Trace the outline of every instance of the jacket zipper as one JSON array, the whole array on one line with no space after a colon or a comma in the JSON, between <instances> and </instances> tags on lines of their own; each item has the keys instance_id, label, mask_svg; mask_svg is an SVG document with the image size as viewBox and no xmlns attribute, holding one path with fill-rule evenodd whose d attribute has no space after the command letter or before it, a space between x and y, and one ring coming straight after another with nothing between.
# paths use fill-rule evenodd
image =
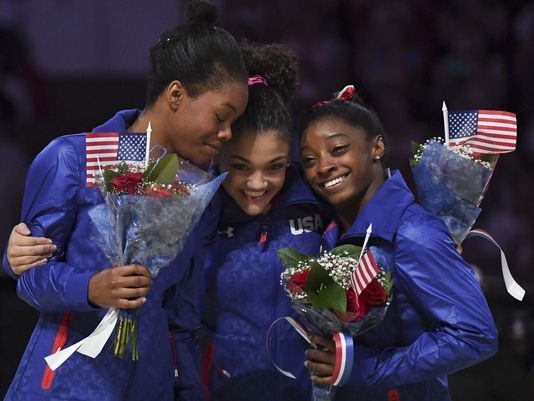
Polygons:
<instances>
[{"instance_id":1,"label":"jacket zipper","mask_svg":"<svg viewBox=\"0 0 534 401\"><path fill-rule=\"evenodd\" d=\"M205 399L210 401L211 395L209 390L210 372L213 362L213 350L214 346L213 341L208 341L206 345L202 356L202 360L200 373L200 377L204 390Z\"/></svg>"},{"instance_id":2,"label":"jacket zipper","mask_svg":"<svg viewBox=\"0 0 534 401\"><path fill-rule=\"evenodd\" d=\"M174 371L174 378L178 378L179 376L179 369L178 360L176 352L174 337L173 336L172 331L169 330L168 334L169 336L169 341L171 349L172 355L172 359Z\"/></svg>"}]
</instances>

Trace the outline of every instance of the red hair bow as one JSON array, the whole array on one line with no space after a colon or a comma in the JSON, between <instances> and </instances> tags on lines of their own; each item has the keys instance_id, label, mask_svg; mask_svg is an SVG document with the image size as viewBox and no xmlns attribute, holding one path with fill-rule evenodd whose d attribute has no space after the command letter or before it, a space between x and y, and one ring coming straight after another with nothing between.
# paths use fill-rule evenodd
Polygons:
<instances>
[{"instance_id":1,"label":"red hair bow","mask_svg":"<svg viewBox=\"0 0 534 401\"><path fill-rule=\"evenodd\" d=\"M339 92L338 93L335 98L337 99L344 100L351 100L356 92L355 87L352 85L347 85Z\"/></svg>"},{"instance_id":2,"label":"red hair bow","mask_svg":"<svg viewBox=\"0 0 534 401\"><path fill-rule=\"evenodd\" d=\"M314 110L315 109L331 102L334 100L343 100L347 101L352 99L356 92L354 85L346 85L342 90L338 92L334 98L335 99L329 100L323 100L318 102L313 105Z\"/></svg>"}]
</instances>

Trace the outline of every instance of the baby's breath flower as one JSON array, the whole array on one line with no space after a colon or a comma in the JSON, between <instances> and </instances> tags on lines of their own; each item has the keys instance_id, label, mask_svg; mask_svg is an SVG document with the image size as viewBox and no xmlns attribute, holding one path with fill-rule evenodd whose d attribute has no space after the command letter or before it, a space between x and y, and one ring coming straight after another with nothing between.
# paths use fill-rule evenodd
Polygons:
<instances>
[{"instance_id":1,"label":"baby's breath flower","mask_svg":"<svg viewBox=\"0 0 534 401\"><path fill-rule=\"evenodd\" d=\"M468 145L449 145L448 149L452 151L462 158L469 159L478 164L479 164L488 169L491 169L491 163L481 160L474 156L472 148ZM418 146L413 156L413 160L417 163L420 161L424 151L428 145L432 142L436 142L444 144L443 138L437 137L432 138L428 139L422 144Z\"/></svg>"},{"instance_id":2,"label":"baby's breath flower","mask_svg":"<svg viewBox=\"0 0 534 401\"><path fill-rule=\"evenodd\" d=\"M422 144L417 147L414 153L413 158L414 161L419 162L425 149L429 143L434 142L444 143L443 139L439 137L435 137L428 139Z\"/></svg>"},{"instance_id":3,"label":"baby's breath flower","mask_svg":"<svg viewBox=\"0 0 534 401\"><path fill-rule=\"evenodd\" d=\"M351 285L351 275L357 263L357 260L351 257L348 252L345 252L341 255L337 255L329 253L323 254L317 261L328 273L335 282L345 289L349 289Z\"/></svg>"},{"instance_id":4,"label":"baby's breath flower","mask_svg":"<svg viewBox=\"0 0 534 401\"><path fill-rule=\"evenodd\" d=\"M340 254L327 253L324 253L316 260L312 258L305 260L301 260L291 266L287 266L285 270L281 273L280 282L286 292L292 300L305 303L308 301L305 291L297 292L289 290L288 285L294 276L311 268L311 266L315 261L320 264L334 281L343 288L347 290L351 287L351 275L357 263L356 259L350 256L348 252Z\"/></svg>"},{"instance_id":5,"label":"baby's breath flower","mask_svg":"<svg viewBox=\"0 0 534 401\"><path fill-rule=\"evenodd\" d=\"M290 278L296 274L300 273L310 268L310 266L313 261L313 259L309 259L308 261L298 261L297 265L289 267L286 268L281 274L281 282L283 283L290 279Z\"/></svg>"}]
</instances>

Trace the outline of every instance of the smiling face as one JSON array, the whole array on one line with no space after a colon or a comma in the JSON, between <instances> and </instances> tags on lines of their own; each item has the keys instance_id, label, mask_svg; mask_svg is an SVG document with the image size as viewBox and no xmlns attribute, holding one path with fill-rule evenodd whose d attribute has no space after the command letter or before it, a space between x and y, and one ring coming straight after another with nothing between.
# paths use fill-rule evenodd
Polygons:
<instances>
[{"instance_id":1,"label":"smiling face","mask_svg":"<svg viewBox=\"0 0 534 401\"><path fill-rule=\"evenodd\" d=\"M243 132L238 138L225 144L219 158L219 166L221 171L228 171L229 175L223 183L225 189L243 211L249 215L258 215L267 211L273 198L280 190L284 184L286 168L290 146L288 142L281 139L280 133L275 130L269 130L260 134L252 132Z\"/></svg>"},{"instance_id":2,"label":"smiling face","mask_svg":"<svg viewBox=\"0 0 534 401\"><path fill-rule=\"evenodd\" d=\"M172 95L177 97L175 111L168 122L174 131L168 133L167 140L170 144L169 148L173 149L176 153L198 165L204 165L208 163L215 157L222 147L223 143L231 139L231 125L244 111L248 98L248 89L246 84L237 81L227 83L217 90L209 90L196 97L190 97L183 89L175 91Z\"/></svg>"},{"instance_id":3,"label":"smiling face","mask_svg":"<svg viewBox=\"0 0 534 401\"><path fill-rule=\"evenodd\" d=\"M312 122L305 130L302 137L300 154L306 178L316 193L330 203L335 209L338 216L348 224L352 223L361 207L370 199L383 182L383 171L378 158L382 157L384 153L383 141L378 137L368 138L363 128L349 124L339 117L326 116Z\"/></svg>"}]
</instances>

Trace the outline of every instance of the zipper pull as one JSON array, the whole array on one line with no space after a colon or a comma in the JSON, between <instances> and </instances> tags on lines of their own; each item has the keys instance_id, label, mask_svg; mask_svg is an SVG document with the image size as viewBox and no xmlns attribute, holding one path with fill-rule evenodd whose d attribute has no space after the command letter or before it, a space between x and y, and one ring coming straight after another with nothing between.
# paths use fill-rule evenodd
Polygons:
<instances>
[{"instance_id":1,"label":"zipper pull","mask_svg":"<svg viewBox=\"0 0 534 401\"><path fill-rule=\"evenodd\" d=\"M179 366L178 363L178 359L176 353L175 343L172 331L170 329L168 332L168 336L171 349L172 356L172 360L174 373L174 377L177 378L180 376Z\"/></svg>"},{"instance_id":2,"label":"zipper pull","mask_svg":"<svg viewBox=\"0 0 534 401\"><path fill-rule=\"evenodd\" d=\"M263 224L261 228L261 233L260 235L259 244L262 245L266 243L268 234L268 230L267 232L268 226L265 224Z\"/></svg>"}]
</instances>

